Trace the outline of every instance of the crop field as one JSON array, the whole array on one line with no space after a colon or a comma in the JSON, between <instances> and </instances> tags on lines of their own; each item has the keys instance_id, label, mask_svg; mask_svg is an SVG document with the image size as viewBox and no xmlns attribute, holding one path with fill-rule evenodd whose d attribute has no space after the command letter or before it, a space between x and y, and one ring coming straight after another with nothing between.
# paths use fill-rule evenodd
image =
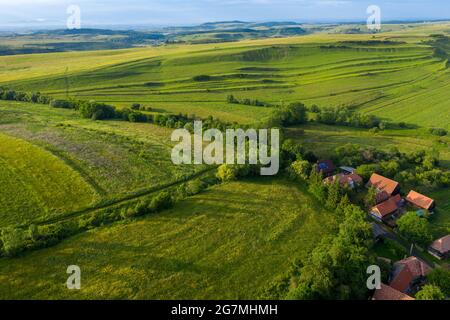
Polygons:
<instances>
[{"instance_id":1,"label":"crop field","mask_svg":"<svg viewBox=\"0 0 450 320\"><path fill-rule=\"evenodd\" d=\"M50 297L66 299L72 298L143 299L186 299L213 298L242 299L257 298L260 293L275 277L283 275L295 258L304 258L317 242L334 227L335 220L334 215L323 210L295 186L277 179L262 180L255 181L235 182L217 187L180 203L167 212L128 223L122 223L92 231L70 239L53 248L30 254L17 260L0 261L0 298L41 298ZM63 285L66 275L61 266L75 263L83 269L83 290L75 293L68 292ZM273 206L266 206L268 199Z\"/></svg>"}]
</instances>

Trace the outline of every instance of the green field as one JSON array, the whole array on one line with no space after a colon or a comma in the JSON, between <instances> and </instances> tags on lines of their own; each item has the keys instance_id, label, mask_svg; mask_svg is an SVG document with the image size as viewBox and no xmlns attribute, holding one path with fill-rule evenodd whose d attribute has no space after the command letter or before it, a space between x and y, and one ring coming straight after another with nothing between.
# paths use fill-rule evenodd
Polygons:
<instances>
[{"instance_id":1,"label":"green field","mask_svg":"<svg viewBox=\"0 0 450 320\"><path fill-rule=\"evenodd\" d=\"M449 34L450 23L390 25L383 34L344 34L355 25L324 26L322 32L302 36L204 44L173 44L129 49L0 56L0 84L18 91L41 92L56 98L71 98L109 103L120 109L138 103L153 109L144 112L155 114L185 114L202 118L212 117L240 124L254 124L282 106L295 102L322 107L346 106L397 124L375 131L366 129L324 125L314 122L287 128L286 135L320 158L330 158L337 147L350 143L384 149L395 147L407 154L421 149L439 151L441 168L450 169L450 136L435 137L428 129L437 127L450 130L450 68L444 54L450 55L449 43L439 44L439 55L433 34ZM287 180L283 172L276 178L254 178L218 184L177 202L172 209L139 218L122 217L124 221L93 224L49 248L26 252L15 258L0 258L0 299L256 299L275 280L286 274L295 259L306 259L324 236L336 234L337 217L311 198L305 187ZM0 107L0 228L18 226L26 231L30 225L47 226L54 222L84 223L72 217L91 219L103 209L114 211L166 189L175 188L213 168L190 165L176 166L171 161L172 129L148 123L135 123L118 120L95 121L81 118L78 111L30 103L1 100ZM433 237L450 233L450 193L448 188L435 189L428 195L436 200L438 211L430 219ZM82 291L68 291L65 286L67 265L79 265L82 270ZM227 103L230 94L240 99L257 99L270 105L263 107ZM400 253L380 245L375 252L396 259ZM186 36L186 41L200 42L217 34Z\"/></svg>"},{"instance_id":2,"label":"green field","mask_svg":"<svg viewBox=\"0 0 450 320\"><path fill-rule=\"evenodd\" d=\"M434 55L434 48L429 35L435 32L448 30L448 23L435 27L414 28L406 32L389 32L372 36L366 35L334 35L320 34L280 39L249 40L235 43L169 46L141 49L71 53L58 53L5 57L0 58L0 65L4 64L0 81L18 90L45 92L60 97L70 96L83 99L92 99L108 102L118 106L129 106L135 102L146 104L161 112L194 114L204 117L212 115L222 120L249 123L266 115L270 111L264 108L226 104L226 96L231 93L241 98L251 98L275 104L301 101L309 105L316 104L320 106L351 106L393 121L403 121L427 127L438 126L448 128L450 121L447 104L450 81L450 73L443 58ZM194 76L209 75L209 81L194 81ZM438 113L439 117L430 116Z\"/></svg>"},{"instance_id":3,"label":"green field","mask_svg":"<svg viewBox=\"0 0 450 320\"><path fill-rule=\"evenodd\" d=\"M248 299L257 298L262 290L275 278L284 274L295 258L305 258L318 241L333 228L335 221L334 215L323 210L295 186L278 179L259 180L253 181L235 182L220 186L180 203L167 212L135 221L97 229L70 239L53 248L42 250L14 260L0 260L0 298L11 298L44 299L48 297L66 299L201 299ZM78 292L69 292L65 287L66 274L64 266L79 264L83 275L83 289ZM267 207L267 200L273 205Z\"/></svg>"},{"instance_id":4,"label":"green field","mask_svg":"<svg viewBox=\"0 0 450 320\"><path fill-rule=\"evenodd\" d=\"M0 134L0 177L4 192L0 193L0 227L11 224L19 224L32 221L44 217L50 217L66 210L73 211L90 205L95 199L94 191L77 172L66 166L64 162L48 152L19 139Z\"/></svg>"},{"instance_id":5,"label":"green field","mask_svg":"<svg viewBox=\"0 0 450 320\"><path fill-rule=\"evenodd\" d=\"M4 184L14 186L12 189L7 188L8 193L2 193L1 212L5 219L0 220L0 225L16 224L49 218L55 215L69 213L121 198L181 179L203 169L203 166L175 166L170 158L171 151L170 130L146 124L133 124L113 121L103 122L95 122L81 119L76 112L54 109L48 106L11 102L0 102L0 145L1 177Z\"/></svg>"}]
</instances>

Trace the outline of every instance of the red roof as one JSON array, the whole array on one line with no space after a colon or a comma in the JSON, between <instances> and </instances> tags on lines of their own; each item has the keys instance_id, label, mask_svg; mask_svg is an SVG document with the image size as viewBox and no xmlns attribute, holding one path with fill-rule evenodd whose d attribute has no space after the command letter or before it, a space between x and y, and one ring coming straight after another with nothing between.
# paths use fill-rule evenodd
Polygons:
<instances>
[{"instance_id":1,"label":"red roof","mask_svg":"<svg viewBox=\"0 0 450 320\"><path fill-rule=\"evenodd\" d=\"M401 201L402 199L401 197L398 193L397 195L392 197L385 201L372 208L372 211L378 212L381 216L383 218L393 213L399 209L398 205Z\"/></svg>"},{"instance_id":2,"label":"red roof","mask_svg":"<svg viewBox=\"0 0 450 320\"><path fill-rule=\"evenodd\" d=\"M450 235L448 235L435 241L430 247L444 254L450 251Z\"/></svg>"},{"instance_id":3,"label":"red roof","mask_svg":"<svg viewBox=\"0 0 450 320\"><path fill-rule=\"evenodd\" d=\"M347 174L341 174L343 173L330 177L326 178L324 182L331 183L332 183L339 179L339 183L344 186L345 185L357 184L361 184L363 182L363 178L356 174L357 173Z\"/></svg>"},{"instance_id":4,"label":"red roof","mask_svg":"<svg viewBox=\"0 0 450 320\"><path fill-rule=\"evenodd\" d=\"M426 276L432 269L426 264L424 262L413 256L400 261L399 261L394 264L394 271L393 278L390 284L391 287L399 291L404 292L408 289L412 281L420 277Z\"/></svg>"},{"instance_id":5,"label":"red roof","mask_svg":"<svg viewBox=\"0 0 450 320\"><path fill-rule=\"evenodd\" d=\"M373 300L415 300L415 299L385 284L381 284L381 289L375 291L375 293L373 297Z\"/></svg>"},{"instance_id":6,"label":"red roof","mask_svg":"<svg viewBox=\"0 0 450 320\"><path fill-rule=\"evenodd\" d=\"M434 200L414 191L410 191L410 192L406 198L407 201L420 208L428 210L434 205Z\"/></svg>"},{"instance_id":7,"label":"red roof","mask_svg":"<svg viewBox=\"0 0 450 320\"><path fill-rule=\"evenodd\" d=\"M369 186L373 186L374 187L381 193L385 192L388 196L392 196L392 195L395 191L399 185L399 183L395 181L374 173L371 177L368 183Z\"/></svg>"}]
</instances>

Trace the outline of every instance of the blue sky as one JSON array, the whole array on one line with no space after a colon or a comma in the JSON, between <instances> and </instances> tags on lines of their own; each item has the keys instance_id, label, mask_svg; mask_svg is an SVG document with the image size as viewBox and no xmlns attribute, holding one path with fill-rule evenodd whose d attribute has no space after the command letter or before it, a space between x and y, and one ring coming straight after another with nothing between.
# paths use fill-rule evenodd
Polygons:
<instances>
[{"instance_id":1,"label":"blue sky","mask_svg":"<svg viewBox=\"0 0 450 320\"><path fill-rule=\"evenodd\" d=\"M64 27L67 19L66 8L72 4L79 5L82 13L82 26L131 25L186 25L212 21L234 20L257 21L280 20L309 21L366 21L366 8L370 5L374 4L381 7L383 20L390 20L437 19L450 18L450 0L444 0L286 0L0 0L0 26L18 26L23 27L40 26L47 26Z\"/></svg>"}]
</instances>

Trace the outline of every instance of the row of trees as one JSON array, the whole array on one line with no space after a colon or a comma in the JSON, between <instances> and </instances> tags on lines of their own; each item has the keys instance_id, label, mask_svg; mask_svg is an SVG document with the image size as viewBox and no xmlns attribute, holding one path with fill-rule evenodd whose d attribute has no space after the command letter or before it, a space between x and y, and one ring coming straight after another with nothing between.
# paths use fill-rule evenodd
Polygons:
<instances>
[{"instance_id":1,"label":"row of trees","mask_svg":"<svg viewBox=\"0 0 450 320\"><path fill-rule=\"evenodd\" d=\"M316 107L314 110L316 114L316 120L317 122L329 125L339 125L360 128L365 128L369 129L374 128L385 129L386 123L382 122L379 118L373 115L361 114L347 107L338 107L332 108L330 107L321 109Z\"/></svg>"},{"instance_id":2,"label":"row of trees","mask_svg":"<svg viewBox=\"0 0 450 320\"><path fill-rule=\"evenodd\" d=\"M236 98L234 95L228 95L227 98L227 103L234 104L239 104L251 106L270 107L274 106L273 105L268 103L263 102L257 99L251 99L247 98L241 99Z\"/></svg>"}]
</instances>

